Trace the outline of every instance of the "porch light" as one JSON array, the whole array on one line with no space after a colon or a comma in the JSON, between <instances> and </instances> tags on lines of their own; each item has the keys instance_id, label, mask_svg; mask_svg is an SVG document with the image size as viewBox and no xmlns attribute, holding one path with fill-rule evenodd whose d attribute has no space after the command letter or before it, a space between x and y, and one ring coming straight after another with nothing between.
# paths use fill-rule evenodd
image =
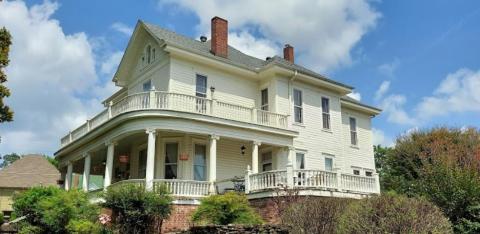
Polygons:
<instances>
[{"instance_id":1,"label":"porch light","mask_svg":"<svg viewBox=\"0 0 480 234\"><path fill-rule=\"evenodd\" d=\"M215 91L215 87L213 86L211 86L210 89L213 94Z\"/></svg>"},{"instance_id":2,"label":"porch light","mask_svg":"<svg viewBox=\"0 0 480 234\"><path fill-rule=\"evenodd\" d=\"M243 144L241 147L241 154L244 155L245 153L246 148Z\"/></svg>"}]
</instances>

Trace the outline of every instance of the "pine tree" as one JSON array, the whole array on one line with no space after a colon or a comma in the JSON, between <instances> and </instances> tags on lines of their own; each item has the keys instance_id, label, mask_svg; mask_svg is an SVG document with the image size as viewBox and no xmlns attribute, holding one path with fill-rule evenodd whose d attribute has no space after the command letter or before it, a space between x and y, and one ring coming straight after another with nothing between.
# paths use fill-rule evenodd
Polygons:
<instances>
[{"instance_id":1,"label":"pine tree","mask_svg":"<svg viewBox=\"0 0 480 234\"><path fill-rule=\"evenodd\" d=\"M8 65L9 61L9 53L10 45L12 44L11 40L11 36L7 29L4 26L0 31L0 123L5 122L9 122L13 120L13 112L10 107L5 104L3 99L10 96L10 91L7 87L2 84L7 81L7 77L5 73L4 68Z\"/></svg>"}]
</instances>

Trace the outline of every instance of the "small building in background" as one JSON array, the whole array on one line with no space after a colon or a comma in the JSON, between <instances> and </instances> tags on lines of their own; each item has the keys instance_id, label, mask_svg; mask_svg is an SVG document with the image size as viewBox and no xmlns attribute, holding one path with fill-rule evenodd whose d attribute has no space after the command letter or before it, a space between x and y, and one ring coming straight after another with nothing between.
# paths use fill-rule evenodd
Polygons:
<instances>
[{"instance_id":1,"label":"small building in background","mask_svg":"<svg viewBox=\"0 0 480 234\"><path fill-rule=\"evenodd\" d=\"M19 159L0 171L0 211L7 217L9 217L12 211L12 197L15 192L20 192L34 186L57 186L60 178L60 173L55 166L50 163L45 156L39 155L26 155Z\"/></svg>"}]
</instances>

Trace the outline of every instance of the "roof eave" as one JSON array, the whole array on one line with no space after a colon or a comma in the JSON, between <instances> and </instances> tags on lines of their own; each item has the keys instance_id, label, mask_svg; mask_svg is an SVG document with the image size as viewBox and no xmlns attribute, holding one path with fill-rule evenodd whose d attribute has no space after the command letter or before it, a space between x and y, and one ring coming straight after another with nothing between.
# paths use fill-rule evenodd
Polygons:
<instances>
[{"instance_id":1,"label":"roof eave","mask_svg":"<svg viewBox=\"0 0 480 234\"><path fill-rule=\"evenodd\" d=\"M381 109L367 105L362 103L350 101L342 98L341 101L341 105L353 109L366 113L372 116L373 117L379 115L382 111Z\"/></svg>"}]
</instances>

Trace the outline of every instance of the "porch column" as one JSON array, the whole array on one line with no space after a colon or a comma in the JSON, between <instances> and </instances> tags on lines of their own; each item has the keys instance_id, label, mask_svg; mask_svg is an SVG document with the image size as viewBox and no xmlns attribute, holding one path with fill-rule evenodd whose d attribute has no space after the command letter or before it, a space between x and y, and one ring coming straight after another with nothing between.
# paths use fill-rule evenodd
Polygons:
<instances>
[{"instance_id":1,"label":"porch column","mask_svg":"<svg viewBox=\"0 0 480 234\"><path fill-rule=\"evenodd\" d=\"M114 151L115 143L113 142L108 142L106 143L107 147L107 155L105 169L104 186L104 190L106 190L108 186L112 185L111 184L111 180L113 175L113 169Z\"/></svg>"},{"instance_id":2,"label":"porch column","mask_svg":"<svg viewBox=\"0 0 480 234\"><path fill-rule=\"evenodd\" d=\"M89 190L90 173L91 165L91 156L88 152L85 156L84 161L84 166L83 181L83 185L82 187L85 192L88 192Z\"/></svg>"},{"instance_id":3,"label":"porch column","mask_svg":"<svg viewBox=\"0 0 480 234\"><path fill-rule=\"evenodd\" d=\"M252 173L258 173L259 164L258 147L262 144L260 143L262 142L254 141L252 145Z\"/></svg>"},{"instance_id":4,"label":"porch column","mask_svg":"<svg viewBox=\"0 0 480 234\"><path fill-rule=\"evenodd\" d=\"M287 148L288 152L288 161L286 166L287 180L287 187L289 188L293 188L295 184L296 179L295 178L296 176L294 172L296 159L295 156L295 148L293 147L289 147Z\"/></svg>"},{"instance_id":5,"label":"porch column","mask_svg":"<svg viewBox=\"0 0 480 234\"><path fill-rule=\"evenodd\" d=\"M215 184L214 184L216 180L216 166L217 150L216 143L218 139L219 141L219 137L215 135L211 135L210 137L209 146L209 170L210 194L214 194L216 193Z\"/></svg>"},{"instance_id":6,"label":"porch column","mask_svg":"<svg viewBox=\"0 0 480 234\"><path fill-rule=\"evenodd\" d=\"M146 170L146 176L145 180L146 182L145 187L146 185L146 190L150 191L153 190L154 171L155 163L155 149L156 133L155 129L149 129L145 131L148 135L147 153Z\"/></svg>"},{"instance_id":7,"label":"porch column","mask_svg":"<svg viewBox=\"0 0 480 234\"><path fill-rule=\"evenodd\" d=\"M67 165L67 171L65 181L65 190L70 190L72 183L72 176L73 166L71 161L69 161Z\"/></svg>"}]
</instances>

